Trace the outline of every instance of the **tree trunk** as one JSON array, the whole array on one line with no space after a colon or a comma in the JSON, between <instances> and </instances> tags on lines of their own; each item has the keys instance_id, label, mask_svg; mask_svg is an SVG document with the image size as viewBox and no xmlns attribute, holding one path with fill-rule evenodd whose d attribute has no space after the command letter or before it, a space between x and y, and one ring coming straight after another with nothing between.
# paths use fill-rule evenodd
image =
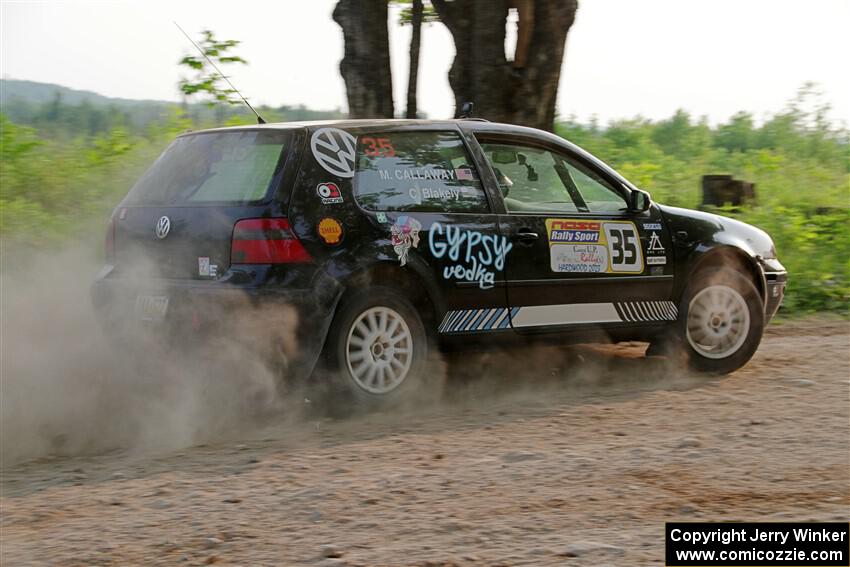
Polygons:
<instances>
[{"instance_id":1,"label":"tree trunk","mask_svg":"<svg viewBox=\"0 0 850 567\"><path fill-rule=\"evenodd\" d=\"M531 29L526 60L521 68L514 69L504 53L505 24L511 2L507 0L431 0L434 7L454 38L456 55L449 73L449 81L456 98L456 116L465 101L474 102L477 115L491 120L519 124L551 131L554 127L555 107L567 32L574 21L578 0L533 0L533 9L526 11L534 16L532 22L521 22Z\"/></svg>"},{"instance_id":2,"label":"tree trunk","mask_svg":"<svg viewBox=\"0 0 850 567\"><path fill-rule=\"evenodd\" d=\"M340 64L340 70L346 87L350 118L392 118L394 114L389 49L389 37L387 25L388 15L388 5L386 0L339 0L333 13L333 19L342 27L344 38L344 56Z\"/></svg>"},{"instance_id":3,"label":"tree trunk","mask_svg":"<svg viewBox=\"0 0 850 567\"><path fill-rule=\"evenodd\" d=\"M412 119L417 118L417 96L418 76L419 58L421 39L421 28L423 16L423 4L422 0L413 0L412 5L412 16L411 21L412 31L410 49L408 88L407 89L407 98L406 117Z\"/></svg>"}]
</instances>

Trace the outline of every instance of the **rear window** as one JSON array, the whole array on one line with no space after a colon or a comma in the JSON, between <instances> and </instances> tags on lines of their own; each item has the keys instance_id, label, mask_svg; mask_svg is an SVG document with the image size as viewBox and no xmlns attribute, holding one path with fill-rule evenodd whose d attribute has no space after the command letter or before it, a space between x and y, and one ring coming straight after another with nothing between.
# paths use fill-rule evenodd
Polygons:
<instances>
[{"instance_id":1,"label":"rear window","mask_svg":"<svg viewBox=\"0 0 850 567\"><path fill-rule=\"evenodd\" d=\"M128 196L128 204L145 205L169 205L215 203L241 203L263 200L278 179L289 143L290 133L283 131L236 131L232 132L206 133L180 137L174 141L132 188Z\"/></svg>"},{"instance_id":2,"label":"rear window","mask_svg":"<svg viewBox=\"0 0 850 567\"><path fill-rule=\"evenodd\" d=\"M431 132L393 132L358 135L354 188L355 198L364 209L378 211L487 213L490 209L477 172L459 135L455 132Z\"/></svg>"}]
</instances>

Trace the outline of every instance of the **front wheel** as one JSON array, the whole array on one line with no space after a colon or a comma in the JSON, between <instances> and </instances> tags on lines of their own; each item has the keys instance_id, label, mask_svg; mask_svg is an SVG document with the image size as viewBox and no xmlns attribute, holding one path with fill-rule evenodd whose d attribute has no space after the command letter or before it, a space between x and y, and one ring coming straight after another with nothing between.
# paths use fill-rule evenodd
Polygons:
<instances>
[{"instance_id":1,"label":"front wheel","mask_svg":"<svg viewBox=\"0 0 850 567\"><path fill-rule=\"evenodd\" d=\"M361 405L382 404L394 400L423 382L425 365L429 350L428 339L420 316L408 299L391 288L373 288L350 297L340 308L331 327L325 352L327 365L335 396L349 399Z\"/></svg>"},{"instance_id":2,"label":"front wheel","mask_svg":"<svg viewBox=\"0 0 850 567\"><path fill-rule=\"evenodd\" d=\"M760 343L764 326L763 300L751 281L738 273L728 269L698 272L685 291L680 311L682 315L679 326L681 343L687 354L691 367L699 371L711 374L724 374L732 372L743 366L752 358Z\"/></svg>"}]
</instances>

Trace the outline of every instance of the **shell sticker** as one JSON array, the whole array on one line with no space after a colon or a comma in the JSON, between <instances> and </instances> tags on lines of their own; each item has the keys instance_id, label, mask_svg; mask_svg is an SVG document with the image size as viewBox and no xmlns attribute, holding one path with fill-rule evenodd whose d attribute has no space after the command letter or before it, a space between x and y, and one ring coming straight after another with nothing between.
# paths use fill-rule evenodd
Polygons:
<instances>
[{"instance_id":1,"label":"shell sticker","mask_svg":"<svg viewBox=\"0 0 850 567\"><path fill-rule=\"evenodd\" d=\"M319 223L317 229L319 237L323 240L325 244L332 245L336 245L341 242L343 234L343 227L336 219L327 217L322 219Z\"/></svg>"}]
</instances>

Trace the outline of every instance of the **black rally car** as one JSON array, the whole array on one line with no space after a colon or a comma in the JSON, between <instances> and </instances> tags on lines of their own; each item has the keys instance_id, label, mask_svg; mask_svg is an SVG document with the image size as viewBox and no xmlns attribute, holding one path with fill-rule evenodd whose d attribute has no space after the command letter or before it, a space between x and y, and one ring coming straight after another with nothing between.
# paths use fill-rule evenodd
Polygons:
<instances>
[{"instance_id":1,"label":"black rally car","mask_svg":"<svg viewBox=\"0 0 850 567\"><path fill-rule=\"evenodd\" d=\"M680 344L694 368L711 373L728 373L744 365L756 351L764 328L782 301L787 276L767 233L725 217L661 205L593 156L555 135L532 129L477 120L436 121L366 120L262 125L187 133L173 142L116 208L108 227L106 264L92 288L96 311L109 329L138 324L172 336L200 335L212 327L227 332L236 310L250 307L273 322L277 308L295 307L299 353L292 367L308 376L320 361L326 372L313 374L365 399L387 399L422 378L429 351L536 342L585 342L606 339L649 341L654 351Z\"/></svg>"}]
</instances>

